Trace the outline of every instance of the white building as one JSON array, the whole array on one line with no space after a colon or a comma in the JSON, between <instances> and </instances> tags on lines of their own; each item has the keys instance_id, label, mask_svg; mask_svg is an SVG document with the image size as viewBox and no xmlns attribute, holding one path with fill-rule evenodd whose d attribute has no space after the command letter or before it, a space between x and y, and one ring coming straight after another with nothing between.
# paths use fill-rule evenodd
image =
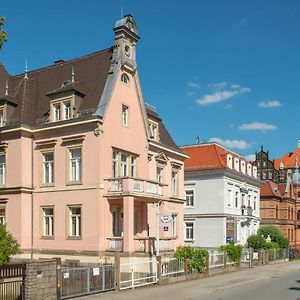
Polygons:
<instances>
[{"instance_id":1,"label":"white building","mask_svg":"<svg viewBox=\"0 0 300 300\"><path fill-rule=\"evenodd\" d=\"M259 228L260 212L260 180L257 179L257 169L245 160L245 158L233 152L228 150L216 143L207 143L188 146L180 148L191 157L185 161L185 186L186 198L184 219L185 223L185 244L197 247L218 247L223 244L232 240L236 243L244 245L251 234L255 234Z\"/></svg>"}]
</instances>

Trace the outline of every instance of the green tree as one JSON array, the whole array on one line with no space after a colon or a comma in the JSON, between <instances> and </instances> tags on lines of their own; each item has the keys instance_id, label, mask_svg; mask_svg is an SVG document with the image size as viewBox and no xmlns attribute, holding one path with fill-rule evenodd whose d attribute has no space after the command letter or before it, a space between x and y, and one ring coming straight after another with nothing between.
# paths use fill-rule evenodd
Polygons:
<instances>
[{"instance_id":1,"label":"green tree","mask_svg":"<svg viewBox=\"0 0 300 300\"><path fill-rule=\"evenodd\" d=\"M270 236L272 242L276 242L279 246L281 248L288 248L289 244L289 243L288 239L284 237L284 236L277 227L270 225L259 227L258 234L264 236L264 238L268 238L266 237Z\"/></svg>"},{"instance_id":2,"label":"green tree","mask_svg":"<svg viewBox=\"0 0 300 300\"><path fill-rule=\"evenodd\" d=\"M265 239L262 235L258 234L256 235L252 235L248 237L247 242L249 247L251 247L256 250L263 249L267 248L266 247L266 243L267 243Z\"/></svg>"},{"instance_id":3,"label":"green tree","mask_svg":"<svg viewBox=\"0 0 300 300\"><path fill-rule=\"evenodd\" d=\"M0 265L8 262L11 255L14 255L20 253L20 246L18 242L6 228L6 226L2 224L0 224Z\"/></svg>"},{"instance_id":4,"label":"green tree","mask_svg":"<svg viewBox=\"0 0 300 300\"><path fill-rule=\"evenodd\" d=\"M3 27L5 22L5 18L2 16L0 16L0 50L2 47L4 42L6 42L8 38L8 36L6 32L7 31L4 31Z\"/></svg>"}]
</instances>

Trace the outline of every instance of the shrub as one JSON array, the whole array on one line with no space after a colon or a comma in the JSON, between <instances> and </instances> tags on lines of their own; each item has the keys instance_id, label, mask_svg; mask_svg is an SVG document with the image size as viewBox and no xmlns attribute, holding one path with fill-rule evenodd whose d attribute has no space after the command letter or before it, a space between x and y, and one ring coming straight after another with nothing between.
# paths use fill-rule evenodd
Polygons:
<instances>
[{"instance_id":1,"label":"shrub","mask_svg":"<svg viewBox=\"0 0 300 300\"><path fill-rule=\"evenodd\" d=\"M264 249L266 248L266 243L267 243L265 239L262 235L256 234L258 235L253 235L249 236L247 240L248 246L254 248L255 250Z\"/></svg>"},{"instance_id":2,"label":"shrub","mask_svg":"<svg viewBox=\"0 0 300 300\"><path fill-rule=\"evenodd\" d=\"M236 245L232 242L231 242L228 244L220 246L220 250L222 251L226 251L227 254L230 260L231 261L236 263L240 261L242 250L242 246L240 245Z\"/></svg>"},{"instance_id":3,"label":"shrub","mask_svg":"<svg viewBox=\"0 0 300 300\"><path fill-rule=\"evenodd\" d=\"M195 249L189 246L182 246L177 248L176 252L174 253L174 257L178 259L183 261L187 261L188 267L188 269L191 273L191 271L195 270L201 273L204 271L206 264L206 258L208 255L208 251L204 249Z\"/></svg>"},{"instance_id":4,"label":"shrub","mask_svg":"<svg viewBox=\"0 0 300 300\"><path fill-rule=\"evenodd\" d=\"M279 247L282 248L288 248L289 244L289 243L288 239L284 237L284 236L277 227L270 225L266 225L268 226L263 226L259 228L258 233L258 234L263 235L266 239L269 235L270 237L272 242L274 242L278 243Z\"/></svg>"},{"instance_id":5,"label":"shrub","mask_svg":"<svg viewBox=\"0 0 300 300\"><path fill-rule=\"evenodd\" d=\"M273 241L269 242L266 242L265 250L266 249L278 249L279 248L279 244L275 242L271 242Z\"/></svg>"},{"instance_id":6,"label":"shrub","mask_svg":"<svg viewBox=\"0 0 300 300\"><path fill-rule=\"evenodd\" d=\"M11 255L14 255L20 253L19 247L20 247L18 242L17 241L8 230L7 230L5 225L0 224L0 265L8 262Z\"/></svg>"}]
</instances>

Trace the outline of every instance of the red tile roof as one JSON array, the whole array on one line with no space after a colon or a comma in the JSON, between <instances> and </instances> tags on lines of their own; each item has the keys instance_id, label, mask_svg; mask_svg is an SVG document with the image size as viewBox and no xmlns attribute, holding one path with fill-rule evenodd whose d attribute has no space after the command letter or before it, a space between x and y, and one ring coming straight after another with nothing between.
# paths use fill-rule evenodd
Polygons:
<instances>
[{"instance_id":1,"label":"red tile roof","mask_svg":"<svg viewBox=\"0 0 300 300\"><path fill-rule=\"evenodd\" d=\"M300 148L298 147L297 147L294 152L290 152L285 154L280 158L276 159L275 160L274 164L275 168L279 170L280 165L281 161L284 165L284 168L287 169L293 169L295 166L296 162L296 158L300 159Z\"/></svg>"},{"instance_id":2,"label":"red tile roof","mask_svg":"<svg viewBox=\"0 0 300 300\"><path fill-rule=\"evenodd\" d=\"M180 149L191 157L185 160L185 170L188 171L197 170L201 170L222 169L227 168L227 154L232 155L232 162L235 157L246 161L245 158L215 143L208 144L203 144L188 146L184 146Z\"/></svg>"},{"instance_id":3,"label":"red tile roof","mask_svg":"<svg viewBox=\"0 0 300 300\"><path fill-rule=\"evenodd\" d=\"M285 183L284 185L283 194L282 191L282 185L279 189L279 186L275 183L271 181L267 180L265 182L264 180L260 188L260 193L261 197L274 196L278 197L282 197L282 196L284 193L285 187Z\"/></svg>"}]
</instances>

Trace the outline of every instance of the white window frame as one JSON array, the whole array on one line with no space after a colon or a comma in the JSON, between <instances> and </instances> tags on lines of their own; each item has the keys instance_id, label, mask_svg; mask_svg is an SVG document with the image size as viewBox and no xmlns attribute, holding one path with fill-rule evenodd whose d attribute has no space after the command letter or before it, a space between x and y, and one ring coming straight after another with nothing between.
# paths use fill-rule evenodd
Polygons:
<instances>
[{"instance_id":1,"label":"white window frame","mask_svg":"<svg viewBox=\"0 0 300 300\"><path fill-rule=\"evenodd\" d=\"M228 189L228 201L227 199L228 203L228 207L231 207L232 205L232 199L233 193L232 189Z\"/></svg>"},{"instance_id":2,"label":"white window frame","mask_svg":"<svg viewBox=\"0 0 300 300\"><path fill-rule=\"evenodd\" d=\"M178 215L177 213L172 213L174 214L171 214L172 219L171 224L171 233L172 237L177 237L177 227L178 221L177 223Z\"/></svg>"},{"instance_id":3,"label":"white window frame","mask_svg":"<svg viewBox=\"0 0 300 300\"><path fill-rule=\"evenodd\" d=\"M6 206L2 204L1 206L0 204L0 224L5 225L6 223Z\"/></svg>"},{"instance_id":4,"label":"white window frame","mask_svg":"<svg viewBox=\"0 0 300 300\"><path fill-rule=\"evenodd\" d=\"M57 122L62 120L61 109L61 103L59 102L55 103L53 105L53 118L54 122Z\"/></svg>"},{"instance_id":5,"label":"white window frame","mask_svg":"<svg viewBox=\"0 0 300 300\"><path fill-rule=\"evenodd\" d=\"M129 85L130 79L129 81L129 77L126 73L122 73L121 76L121 82L126 85Z\"/></svg>"},{"instance_id":6,"label":"white window frame","mask_svg":"<svg viewBox=\"0 0 300 300\"><path fill-rule=\"evenodd\" d=\"M46 237L53 237L54 235L54 207L42 207L43 221L43 236ZM50 210L52 210L52 213L49 213Z\"/></svg>"},{"instance_id":7,"label":"white window frame","mask_svg":"<svg viewBox=\"0 0 300 300\"><path fill-rule=\"evenodd\" d=\"M128 126L128 119L129 107L125 105L122 105L122 125L126 127Z\"/></svg>"},{"instance_id":8,"label":"white window frame","mask_svg":"<svg viewBox=\"0 0 300 300\"><path fill-rule=\"evenodd\" d=\"M195 190L193 189L185 189L185 199L186 197L185 206L187 208L193 208L195 203ZM192 192L192 195L188 195L188 192ZM190 203L191 201L192 203L192 204ZM192 197L192 201L191 199Z\"/></svg>"},{"instance_id":9,"label":"white window frame","mask_svg":"<svg viewBox=\"0 0 300 300\"><path fill-rule=\"evenodd\" d=\"M69 159L69 182L81 182L82 180L82 147L78 147L74 148L70 148L68 149ZM79 151L80 149L80 157L73 157L73 154L75 151ZM75 170L73 173L73 166Z\"/></svg>"},{"instance_id":10,"label":"white window frame","mask_svg":"<svg viewBox=\"0 0 300 300\"><path fill-rule=\"evenodd\" d=\"M178 170L172 169L171 174L171 195L173 196L177 196L178 194Z\"/></svg>"},{"instance_id":11,"label":"white window frame","mask_svg":"<svg viewBox=\"0 0 300 300\"><path fill-rule=\"evenodd\" d=\"M164 166L158 164L156 167L156 178L157 182L162 183L163 183L164 177Z\"/></svg>"},{"instance_id":12,"label":"white window frame","mask_svg":"<svg viewBox=\"0 0 300 300\"><path fill-rule=\"evenodd\" d=\"M64 118L66 120L68 120L72 118L72 109L71 100L68 100L63 102Z\"/></svg>"},{"instance_id":13,"label":"white window frame","mask_svg":"<svg viewBox=\"0 0 300 300\"><path fill-rule=\"evenodd\" d=\"M44 185L53 184L54 182L54 151L48 151L42 153L42 163L43 175L42 182ZM52 160L46 160L46 157L52 154Z\"/></svg>"},{"instance_id":14,"label":"white window frame","mask_svg":"<svg viewBox=\"0 0 300 300\"><path fill-rule=\"evenodd\" d=\"M134 178L138 177L137 176L138 156L124 151L115 149L112 153L112 176L113 178L120 177L125 177L130 176ZM126 160L122 159L126 157Z\"/></svg>"},{"instance_id":15,"label":"white window frame","mask_svg":"<svg viewBox=\"0 0 300 300\"><path fill-rule=\"evenodd\" d=\"M6 183L6 154L7 153L3 152L1 153L0 154L0 186L4 186ZM4 157L4 161L1 161L1 158Z\"/></svg>"},{"instance_id":16,"label":"white window frame","mask_svg":"<svg viewBox=\"0 0 300 300\"><path fill-rule=\"evenodd\" d=\"M4 107L1 107L0 110L0 127L3 127L5 124L5 111Z\"/></svg>"},{"instance_id":17,"label":"white window frame","mask_svg":"<svg viewBox=\"0 0 300 300\"><path fill-rule=\"evenodd\" d=\"M158 123L154 123L153 121L149 121L149 125L150 135L152 136L150 136L153 140L157 141L159 140L158 136L159 138L159 134L158 129L159 131Z\"/></svg>"},{"instance_id":18,"label":"white window frame","mask_svg":"<svg viewBox=\"0 0 300 300\"><path fill-rule=\"evenodd\" d=\"M184 231L185 241L194 241L195 237L195 229L194 222L192 221L186 221L184 222L185 226ZM192 226L188 226L188 224L190 225Z\"/></svg>"},{"instance_id":19,"label":"white window frame","mask_svg":"<svg viewBox=\"0 0 300 300\"><path fill-rule=\"evenodd\" d=\"M81 237L82 235L82 206L68 206L69 214L69 236L72 237ZM75 229L73 233L73 230L73 220L75 223ZM74 211L78 209L80 209L80 213L74 212Z\"/></svg>"}]
</instances>

